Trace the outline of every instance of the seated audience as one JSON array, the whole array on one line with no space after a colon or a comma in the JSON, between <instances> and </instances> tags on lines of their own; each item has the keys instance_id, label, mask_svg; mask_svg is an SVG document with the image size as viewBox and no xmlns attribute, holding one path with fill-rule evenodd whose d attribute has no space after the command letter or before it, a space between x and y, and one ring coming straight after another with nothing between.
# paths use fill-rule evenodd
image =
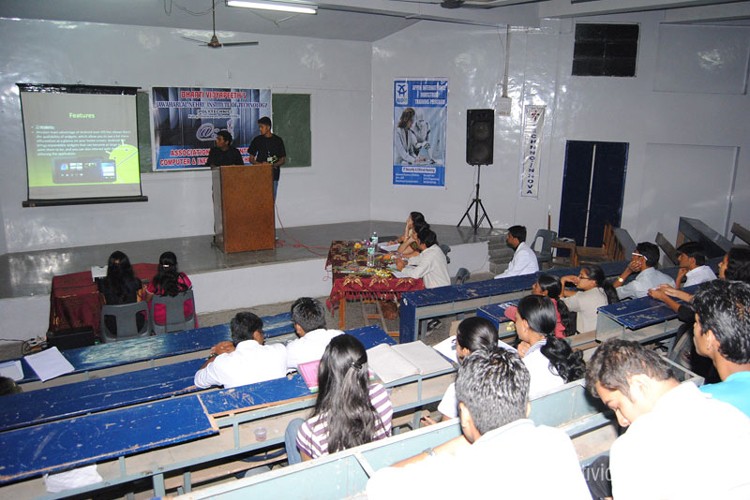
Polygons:
<instances>
[{"instance_id":1,"label":"seated audience","mask_svg":"<svg viewBox=\"0 0 750 500\"><path fill-rule=\"evenodd\" d=\"M666 285L662 285L657 288L649 290L649 296L662 302L676 312L681 323L672 345L677 346L683 335L692 334L695 320L695 312L691 304L693 297L690 293ZM750 248L742 247L733 247L724 257L719 266L719 278L723 280L732 280L750 283ZM715 381L718 376L712 366L706 366L705 359L695 353L694 344L686 344L684 349L673 352L671 359L677 360L680 364L705 377L707 381ZM685 302L679 302L675 299L679 299Z\"/></svg>"},{"instance_id":2,"label":"seated audience","mask_svg":"<svg viewBox=\"0 0 750 500\"><path fill-rule=\"evenodd\" d=\"M589 500L590 496L581 472L576 452L570 439L563 431L545 426L538 426L526 418L529 410L529 373L516 353L498 348L490 350L480 349L467 356L457 372L456 387L462 435L438 446L376 472L367 483L367 497L372 500L399 498L477 499L495 496L510 499L548 499L557 498Z\"/></svg>"},{"instance_id":3,"label":"seated audience","mask_svg":"<svg viewBox=\"0 0 750 500\"><path fill-rule=\"evenodd\" d=\"M683 286L686 287L703 283L707 281L715 280L717 277L710 267L705 265L706 261L705 251L703 245L698 242L686 242L676 249L679 268L675 282L675 288L679 289ZM682 283L684 279L684 286Z\"/></svg>"},{"instance_id":4,"label":"seated audience","mask_svg":"<svg viewBox=\"0 0 750 500\"><path fill-rule=\"evenodd\" d=\"M614 411L620 425L630 428L613 443L610 452L610 467L613 497L618 500L654 498L669 499L750 498L750 480L744 460L740 459L750 448L750 419L735 407L704 394L690 381L680 383L669 364L655 352L632 341L614 339L601 344L588 364L586 379L588 389ZM690 466L692 460L698 461L700 465Z\"/></svg>"},{"instance_id":5,"label":"seated audience","mask_svg":"<svg viewBox=\"0 0 750 500\"><path fill-rule=\"evenodd\" d=\"M581 266L579 276L569 275L561 278L563 301L571 313L576 311L576 330L580 333L595 331L597 319L597 309L602 306L617 302L617 295L611 284L607 282L604 272L600 266L593 264ZM565 286L569 283L574 284L579 291L566 290Z\"/></svg>"},{"instance_id":6,"label":"seated audience","mask_svg":"<svg viewBox=\"0 0 750 500\"><path fill-rule=\"evenodd\" d=\"M456 361L460 364L466 356L479 349L488 349L498 346L498 331L490 320L480 317L471 317L463 320L458 326L455 339ZM458 414L458 406L455 393L455 383L451 383L446 390L442 399L437 408L443 418L456 418ZM430 425L436 423L431 417L424 417L423 422Z\"/></svg>"},{"instance_id":7,"label":"seated audience","mask_svg":"<svg viewBox=\"0 0 750 500\"><path fill-rule=\"evenodd\" d=\"M582 353L573 351L568 343L562 339L555 338L553 334L556 322L556 311L552 300L547 297L529 295L520 300L517 308L515 320L517 334L521 342L518 347L518 351L531 375L530 397L533 398L542 393L583 377L585 370Z\"/></svg>"},{"instance_id":8,"label":"seated audience","mask_svg":"<svg viewBox=\"0 0 750 500\"><path fill-rule=\"evenodd\" d=\"M102 303L109 305L121 305L139 302L144 299L145 294L141 280L136 277L129 259L127 255L120 251L115 251L109 257L106 277L97 281ZM116 335L116 319L108 314L105 318L105 324L109 331ZM137 326L140 331L147 319L146 314L139 314L137 318Z\"/></svg>"},{"instance_id":9,"label":"seated audience","mask_svg":"<svg viewBox=\"0 0 750 500\"><path fill-rule=\"evenodd\" d=\"M298 419L291 421L286 432L286 444L289 464L297 463L381 439L390 435L393 410L387 391L380 383L370 383L366 350L359 340L347 333L332 338L321 359L318 375L319 390L312 416L305 421Z\"/></svg>"},{"instance_id":10,"label":"seated audience","mask_svg":"<svg viewBox=\"0 0 750 500\"><path fill-rule=\"evenodd\" d=\"M161 254L159 258L157 273L146 287L146 298L150 301L154 295L175 297L177 295L190 289L192 285L190 280L186 274L178 271L177 260L176 256L173 252L169 251ZM153 320L155 324L162 325L167 323L166 308L163 304L156 304L153 310ZM194 314L194 305L193 300L186 300L183 305L184 318L187 318ZM195 326L197 327L197 320Z\"/></svg>"},{"instance_id":11,"label":"seated audience","mask_svg":"<svg viewBox=\"0 0 750 500\"><path fill-rule=\"evenodd\" d=\"M657 270L660 255L658 247L654 244L649 242L641 242L636 247L636 251L632 252L631 260L628 266L613 283L619 299L622 300L626 298L638 298L646 296L649 290L657 287L663 284L667 284L671 286L675 284L671 277ZM625 285L626 279L633 273L637 273L635 279Z\"/></svg>"},{"instance_id":12,"label":"seated audience","mask_svg":"<svg viewBox=\"0 0 750 500\"><path fill-rule=\"evenodd\" d=\"M750 285L739 281L717 281L706 283L695 295L693 301L696 318L694 326L694 342L697 354L711 359L722 382L702 386L701 391L711 395L716 399L732 404L750 417Z\"/></svg>"},{"instance_id":13,"label":"seated audience","mask_svg":"<svg viewBox=\"0 0 750 500\"><path fill-rule=\"evenodd\" d=\"M296 300L291 307L291 319L296 333L299 338L287 343L287 367L295 370L299 364L320 359L328 344L332 338L343 333L339 330L326 330L325 308L317 299L303 297Z\"/></svg>"},{"instance_id":14,"label":"seated audience","mask_svg":"<svg viewBox=\"0 0 750 500\"><path fill-rule=\"evenodd\" d=\"M565 303L559 300L562 292L562 284L560 279L556 276L544 273L538 275L537 280L532 286L532 294L540 296L549 297L553 302L556 308L556 323L554 335L557 338L563 338L575 334L575 328L570 320L570 312ZM516 311L516 306L509 306L505 311L504 315L512 321L515 321Z\"/></svg>"},{"instance_id":15,"label":"seated audience","mask_svg":"<svg viewBox=\"0 0 750 500\"><path fill-rule=\"evenodd\" d=\"M535 253L525 242L527 235L527 231L525 226L515 225L508 228L508 233L506 239L506 245L514 250L514 255L507 268L504 272L496 276L495 279L536 273L539 269L538 261Z\"/></svg>"},{"instance_id":16,"label":"seated audience","mask_svg":"<svg viewBox=\"0 0 750 500\"><path fill-rule=\"evenodd\" d=\"M408 262L400 258L396 260L397 269L407 276L414 278L423 278L426 289L451 285L450 276L448 272L446 256L438 244L436 235L428 226L422 228L417 235L417 239L421 253L420 255L410 258Z\"/></svg>"},{"instance_id":17,"label":"seated audience","mask_svg":"<svg viewBox=\"0 0 750 500\"><path fill-rule=\"evenodd\" d=\"M398 238L394 243L399 243L398 253L405 257L411 257L419 254L421 251L417 242L417 234L418 230L425 226L429 227L422 213L414 211L410 213L409 217L407 219L403 235Z\"/></svg>"},{"instance_id":18,"label":"seated audience","mask_svg":"<svg viewBox=\"0 0 750 500\"><path fill-rule=\"evenodd\" d=\"M213 386L222 386L229 388L280 378L286 376L286 348L281 344L264 345L263 324L262 320L253 313L245 312L240 312L230 322L231 340L218 343L211 350L210 355L202 367L196 374L194 380L195 385L201 388L205 388Z\"/></svg>"}]
</instances>

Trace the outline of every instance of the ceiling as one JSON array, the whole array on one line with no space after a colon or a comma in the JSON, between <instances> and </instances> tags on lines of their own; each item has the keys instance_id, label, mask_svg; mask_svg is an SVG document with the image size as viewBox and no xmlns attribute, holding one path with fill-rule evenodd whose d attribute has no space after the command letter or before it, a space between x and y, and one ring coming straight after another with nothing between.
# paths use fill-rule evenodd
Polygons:
<instances>
[{"instance_id":1,"label":"ceiling","mask_svg":"<svg viewBox=\"0 0 750 500\"><path fill-rule=\"evenodd\" d=\"M227 7L223 0L216 0L216 25L222 39L230 42L233 32L363 41L376 41L422 20L444 23L489 26L515 26L536 27L542 18L577 17L665 9L665 22L697 22L750 23L750 1L706 0L464 0L442 0L462 4L457 8L443 8L440 0L320 0L318 15L288 14ZM179 29L186 36L204 36L211 28L211 0L0 0L0 17L150 26Z\"/></svg>"}]
</instances>

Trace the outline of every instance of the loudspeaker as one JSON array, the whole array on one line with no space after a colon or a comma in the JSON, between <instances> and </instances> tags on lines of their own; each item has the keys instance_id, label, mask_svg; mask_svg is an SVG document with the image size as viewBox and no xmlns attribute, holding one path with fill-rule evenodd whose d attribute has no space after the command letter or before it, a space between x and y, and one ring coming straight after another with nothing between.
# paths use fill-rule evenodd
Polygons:
<instances>
[{"instance_id":1,"label":"loudspeaker","mask_svg":"<svg viewBox=\"0 0 750 500\"><path fill-rule=\"evenodd\" d=\"M471 165L489 165L493 163L494 147L494 110L490 109L471 109L467 111L467 133L466 156L466 162Z\"/></svg>"}]
</instances>

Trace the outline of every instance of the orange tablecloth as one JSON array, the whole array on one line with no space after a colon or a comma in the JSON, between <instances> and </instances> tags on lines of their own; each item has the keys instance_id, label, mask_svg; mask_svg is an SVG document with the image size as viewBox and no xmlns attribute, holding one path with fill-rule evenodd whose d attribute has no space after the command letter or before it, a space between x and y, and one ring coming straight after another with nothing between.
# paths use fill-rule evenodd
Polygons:
<instances>
[{"instance_id":1,"label":"orange tablecloth","mask_svg":"<svg viewBox=\"0 0 750 500\"><path fill-rule=\"evenodd\" d=\"M386 269L388 261L385 254L380 253L376 256L375 267L367 268L367 254L365 246L359 249L354 248L356 241L333 241L330 248L325 267L331 266L333 284L327 303L328 308L333 311L336 307L345 308L345 300L359 300L363 299L384 300L400 300L400 293L424 289L423 279L413 278L396 278ZM343 315L340 310L340 318L343 319Z\"/></svg>"},{"instance_id":2,"label":"orange tablecloth","mask_svg":"<svg viewBox=\"0 0 750 500\"><path fill-rule=\"evenodd\" d=\"M51 303L49 325L49 332L56 332L72 328L91 326L98 336L100 325L101 304L97 285L93 280L90 270L58 276L53 277L50 297ZM156 274L157 264L140 263L133 266L136 276L144 282L149 280Z\"/></svg>"}]
</instances>

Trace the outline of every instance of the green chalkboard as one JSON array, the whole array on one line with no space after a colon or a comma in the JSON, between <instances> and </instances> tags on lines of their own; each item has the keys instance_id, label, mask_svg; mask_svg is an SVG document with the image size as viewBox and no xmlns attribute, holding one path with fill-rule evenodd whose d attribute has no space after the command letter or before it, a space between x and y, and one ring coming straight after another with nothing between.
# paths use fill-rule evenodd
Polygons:
<instances>
[{"instance_id":1,"label":"green chalkboard","mask_svg":"<svg viewBox=\"0 0 750 500\"><path fill-rule=\"evenodd\" d=\"M150 106L150 95L146 92L138 91L136 98L137 115L138 141L140 168L140 173L148 173L153 171L152 158L151 125Z\"/></svg>"},{"instance_id":2,"label":"green chalkboard","mask_svg":"<svg viewBox=\"0 0 750 500\"><path fill-rule=\"evenodd\" d=\"M310 167L311 163L310 94L281 94L273 93L272 98L272 110L273 132L283 138L287 155L286 162L283 168L292 167Z\"/></svg>"}]
</instances>

